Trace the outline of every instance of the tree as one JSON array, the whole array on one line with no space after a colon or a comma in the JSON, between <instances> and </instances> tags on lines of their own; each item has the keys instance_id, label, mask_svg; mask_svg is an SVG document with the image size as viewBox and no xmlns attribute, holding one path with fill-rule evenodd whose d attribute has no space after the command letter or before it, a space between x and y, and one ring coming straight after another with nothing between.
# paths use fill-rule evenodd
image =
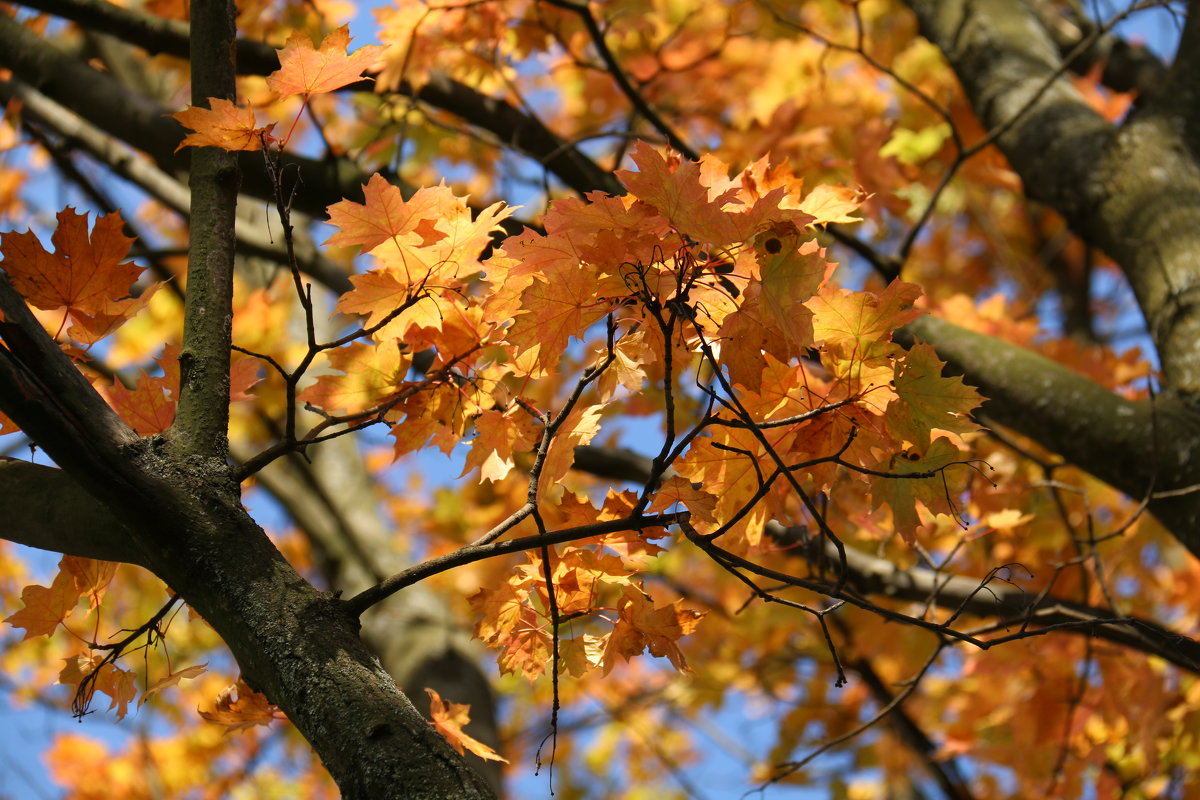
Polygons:
<instances>
[{"instance_id":1,"label":"tree","mask_svg":"<svg viewBox=\"0 0 1200 800\"><path fill-rule=\"evenodd\" d=\"M327 3L154 3L131 9L98 0L30 0L0 18L6 146L74 188L69 208L13 157L0 174L8 230L0 241L0 409L11 444L0 471L7 540L64 554L57 573L37 583L13 546L3 552L8 669L30 694L89 710L100 691L119 717L136 698L142 715L171 722L118 752L79 735L59 739L46 757L70 796L149 796L219 796L231 791L359 798L488 797L502 790L497 759L548 761L564 796L706 796L689 771L707 747L693 726L749 704L771 720L747 785L813 785L837 797L1192 797L1200 696L1195 555L1200 555L1200 342L1198 16L1185 4L1139 0L1107 13L1064 0L577 3L573 0L403 1L375 10L380 45L357 47L343 21L355 9ZM1117 23L1152 9L1176 25L1179 45L1169 65L1116 35ZM432 448L454 456L463 474L435 490L406 464ZM493 650L510 719L504 735L479 642ZM271 538L247 509L267 496L282 510ZM830 775L819 757L836 746L849 757Z\"/></svg>"}]
</instances>

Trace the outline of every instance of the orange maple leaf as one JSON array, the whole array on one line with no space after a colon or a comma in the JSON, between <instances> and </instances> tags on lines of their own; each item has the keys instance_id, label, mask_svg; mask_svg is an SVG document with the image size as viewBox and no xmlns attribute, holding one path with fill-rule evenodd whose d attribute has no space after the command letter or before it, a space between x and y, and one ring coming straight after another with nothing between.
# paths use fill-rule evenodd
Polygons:
<instances>
[{"instance_id":1,"label":"orange maple leaf","mask_svg":"<svg viewBox=\"0 0 1200 800\"><path fill-rule=\"evenodd\" d=\"M169 115L194 132L183 139L177 148L214 146L229 151L261 151L264 138L269 136L275 123L262 127L257 126L253 108L239 107L229 100L209 97L210 108L190 106L184 110Z\"/></svg>"},{"instance_id":2,"label":"orange maple leaf","mask_svg":"<svg viewBox=\"0 0 1200 800\"><path fill-rule=\"evenodd\" d=\"M738 227L731 216L722 207L737 196L737 189L729 188L714 194L700 182L701 168L699 163L680 159L677 154L670 153L665 157L649 144L638 142L631 154L631 158L639 168L638 172L619 170L617 176L633 195L654 208L680 231L701 242L721 246L728 245L738 238Z\"/></svg>"},{"instance_id":3,"label":"orange maple leaf","mask_svg":"<svg viewBox=\"0 0 1200 800\"><path fill-rule=\"evenodd\" d=\"M44 310L67 309L71 314L95 315L109 312L115 302L129 296L131 287L143 269L132 262L123 262L134 240L122 234L124 222L119 213L98 217L89 238L87 214L77 214L71 206L57 213L58 225L51 239L56 252L47 252L33 232L9 232L0 237L0 251L4 256L3 265L15 288L33 305Z\"/></svg>"},{"instance_id":4,"label":"orange maple leaf","mask_svg":"<svg viewBox=\"0 0 1200 800\"><path fill-rule=\"evenodd\" d=\"M520 354L538 347L537 364L547 370L553 369L572 337L581 337L590 325L603 317L609 311L609 302L596 298L596 277L586 269L557 265L554 271L548 270L532 282L521 295L522 312L515 320L508 333L508 339Z\"/></svg>"},{"instance_id":5,"label":"orange maple leaf","mask_svg":"<svg viewBox=\"0 0 1200 800\"><path fill-rule=\"evenodd\" d=\"M531 417L517 405L507 411L487 410L474 421L476 436L466 457L461 478L476 467L480 467L480 480L494 482L503 479L516 466L513 457L516 452L529 450L540 440L540 433Z\"/></svg>"},{"instance_id":6,"label":"orange maple leaf","mask_svg":"<svg viewBox=\"0 0 1200 800\"><path fill-rule=\"evenodd\" d=\"M339 372L319 376L316 382L301 393L298 400L312 404L330 413L358 413L371 408L395 396L402 389L411 361L411 356L402 348L406 346L398 340L387 340L376 345L358 342L330 351L328 356L331 367Z\"/></svg>"},{"instance_id":7,"label":"orange maple leaf","mask_svg":"<svg viewBox=\"0 0 1200 800\"><path fill-rule=\"evenodd\" d=\"M109 302L103 311L90 315L72 311L70 317L73 323L67 330L69 338L87 347L111 334L145 308L161 284L157 282L147 287L138 297Z\"/></svg>"},{"instance_id":8,"label":"orange maple leaf","mask_svg":"<svg viewBox=\"0 0 1200 800\"><path fill-rule=\"evenodd\" d=\"M870 197L864 190L823 184L816 187L799 203L799 209L814 217L810 224L822 226L832 223L846 224L862 221L850 214L855 211Z\"/></svg>"},{"instance_id":9,"label":"orange maple leaf","mask_svg":"<svg viewBox=\"0 0 1200 800\"><path fill-rule=\"evenodd\" d=\"M587 444L600 432L600 418L605 406L600 405L580 406L572 410L552 440L542 467L538 489L538 498L558 497L562 490L561 481L571 469L574 462L574 451L577 446Z\"/></svg>"},{"instance_id":10,"label":"orange maple leaf","mask_svg":"<svg viewBox=\"0 0 1200 800\"><path fill-rule=\"evenodd\" d=\"M677 504L681 505L691 513L694 523L716 523L715 513L717 497L701 488L695 488L690 481L678 475L674 475L662 482L647 510L651 512L662 512Z\"/></svg>"},{"instance_id":11,"label":"orange maple leaf","mask_svg":"<svg viewBox=\"0 0 1200 800\"><path fill-rule=\"evenodd\" d=\"M65 664L58 677L58 684L73 686L78 691L85 679L91 678L86 691L88 702L94 692L98 691L110 696L109 710L115 710L118 719L122 719L127 715L129 703L137 696L136 675L132 671L124 670L105 660L105 655L88 650L66 659Z\"/></svg>"},{"instance_id":12,"label":"orange maple leaf","mask_svg":"<svg viewBox=\"0 0 1200 800\"><path fill-rule=\"evenodd\" d=\"M463 729L470 722L469 711L469 704L450 703L444 702L438 692L430 688L424 688L430 699L430 710L431 724L461 756L465 749L485 760L492 760L509 763L507 759L500 756L490 747L465 733Z\"/></svg>"},{"instance_id":13,"label":"orange maple leaf","mask_svg":"<svg viewBox=\"0 0 1200 800\"><path fill-rule=\"evenodd\" d=\"M363 252L368 252L389 239L395 239L399 243L419 243L433 232L434 221L447 212L447 204L456 200L445 186L435 188L427 187L420 188L407 202L403 197L400 189L376 172L363 188L364 202L360 204L349 200L343 200L328 207L329 223L340 229L325 242L330 246L359 246Z\"/></svg>"},{"instance_id":14,"label":"orange maple leaf","mask_svg":"<svg viewBox=\"0 0 1200 800\"><path fill-rule=\"evenodd\" d=\"M36 636L52 634L57 627L73 610L81 595L69 571L60 570L49 588L38 585L30 585L23 588L21 598L24 607L4 620L13 627L26 629L23 640Z\"/></svg>"},{"instance_id":15,"label":"orange maple leaf","mask_svg":"<svg viewBox=\"0 0 1200 800\"><path fill-rule=\"evenodd\" d=\"M606 643L602 662L603 674L607 675L616 664L616 655L628 660L648 649L656 657L667 657L677 670L686 672L690 669L677 643L678 639L694 631L704 613L679 607L681 600L666 606L655 608L649 597L635 587L626 585L619 606L619 618Z\"/></svg>"},{"instance_id":16,"label":"orange maple leaf","mask_svg":"<svg viewBox=\"0 0 1200 800\"><path fill-rule=\"evenodd\" d=\"M75 589L80 595L88 595L91 608L97 608L108 585L116 574L117 563L67 555L60 561L60 569L68 573L72 578Z\"/></svg>"},{"instance_id":17,"label":"orange maple leaf","mask_svg":"<svg viewBox=\"0 0 1200 800\"><path fill-rule=\"evenodd\" d=\"M213 711L199 710L200 716L208 722L224 726L227 733L251 728L257 725L268 726L275 720L282 717L281 713L261 694L251 689L240 679L236 684L228 686L217 695Z\"/></svg>"},{"instance_id":18,"label":"orange maple leaf","mask_svg":"<svg viewBox=\"0 0 1200 800\"><path fill-rule=\"evenodd\" d=\"M364 46L351 55L347 51L350 40L348 26L341 26L325 36L319 47L314 47L311 38L302 31L296 31L289 38L284 48L278 51L281 68L267 77L268 87L282 98L297 94L309 95L330 92L363 79L363 72L371 67L385 48L377 45Z\"/></svg>"},{"instance_id":19,"label":"orange maple leaf","mask_svg":"<svg viewBox=\"0 0 1200 800\"><path fill-rule=\"evenodd\" d=\"M165 431L173 423L179 392L180 374L178 361L180 352L180 345L168 345L156 360L164 373L159 376L151 376L143 372L131 390L118 381L101 390L111 406L139 434L145 436ZM248 357L234 360L231 364L230 377L230 402L249 398L247 391L259 381L259 365L256 360Z\"/></svg>"}]
</instances>

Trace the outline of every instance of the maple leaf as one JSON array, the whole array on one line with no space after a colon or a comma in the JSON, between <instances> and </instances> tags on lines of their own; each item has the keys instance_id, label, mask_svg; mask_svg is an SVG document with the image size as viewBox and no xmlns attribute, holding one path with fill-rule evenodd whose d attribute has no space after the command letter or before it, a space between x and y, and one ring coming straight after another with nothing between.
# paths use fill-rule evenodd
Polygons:
<instances>
[{"instance_id":1,"label":"maple leaf","mask_svg":"<svg viewBox=\"0 0 1200 800\"><path fill-rule=\"evenodd\" d=\"M59 684L76 687L104 661L104 654L88 650L63 659L64 665L60 671L57 679Z\"/></svg>"},{"instance_id":2,"label":"maple leaf","mask_svg":"<svg viewBox=\"0 0 1200 800\"><path fill-rule=\"evenodd\" d=\"M410 253L408 259L414 269L402 272L392 269L381 269L371 270L363 274L350 276L350 281L354 288L341 296L335 308L338 313L363 315L367 317L366 327L374 327L390 314L407 305L411 306L422 290L420 283L422 276L428 276L429 268L419 261L415 253ZM411 273L417 273L418 277L415 282Z\"/></svg>"},{"instance_id":3,"label":"maple leaf","mask_svg":"<svg viewBox=\"0 0 1200 800\"><path fill-rule=\"evenodd\" d=\"M600 665L602 661L605 637L588 634L583 634L576 637L560 640L559 652L563 666L568 673L575 677L582 677Z\"/></svg>"},{"instance_id":4,"label":"maple leaf","mask_svg":"<svg viewBox=\"0 0 1200 800\"><path fill-rule=\"evenodd\" d=\"M715 429L711 437L697 439L682 459L675 464L677 472L689 482L717 492L715 519L728 520L756 495L765 477L771 470L771 458L757 437L745 429L721 426ZM767 508L759 502L741 520L731 532L733 536L722 539L723 546L733 551L755 546L760 542L767 516ZM785 428L774 428L764 432L771 447L778 453L789 452L794 433ZM696 522L698 530L704 530L704 521L698 518Z\"/></svg>"},{"instance_id":5,"label":"maple leaf","mask_svg":"<svg viewBox=\"0 0 1200 800\"><path fill-rule=\"evenodd\" d=\"M954 510L951 491L941 470L948 465L961 460L960 451L945 437L939 437L927 448L910 448L894 455L886 462L875 467L880 471L898 475L911 475L929 472L936 473L927 478L903 478L876 476L870 478L871 493L876 507L886 502L891 509L895 529L909 543L913 542L920 523L915 506L917 500L934 513L953 514Z\"/></svg>"},{"instance_id":6,"label":"maple leaf","mask_svg":"<svg viewBox=\"0 0 1200 800\"><path fill-rule=\"evenodd\" d=\"M77 694L87 679L86 693L89 704L92 693L99 691L109 696L110 702L109 710L115 710L118 719L123 719L128 711L128 704L137 696L136 675L132 671L124 670L105 660L105 655L89 650L66 659L57 679L60 684L74 687Z\"/></svg>"},{"instance_id":7,"label":"maple leaf","mask_svg":"<svg viewBox=\"0 0 1200 800\"><path fill-rule=\"evenodd\" d=\"M121 669L110 662L102 665L92 686L95 691L99 691L109 696L110 700L109 710L114 710L118 720L123 719L128 711L128 705L137 696L136 675L133 671Z\"/></svg>"},{"instance_id":8,"label":"maple leaf","mask_svg":"<svg viewBox=\"0 0 1200 800\"><path fill-rule=\"evenodd\" d=\"M801 305L814 295L821 283L827 279L836 265L825 261L824 251L814 239L803 241L800 233L790 221L773 226L754 238L755 255L759 263L763 305L773 324L781 333L796 355L812 345L813 333L811 319L813 314Z\"/></svg>"},{"instance_id":9,"label":"maple leaf","mask_svg":"<svg viewBox=\"0 0 1200 800\"><path fill-rule=\"evenodd\" d=\"M590 271L577 266L557 268L534 280L521 295L522 310L506 335L519 354L539 347L536 362L542 369L553 370L572 337L581 337L588 326L602 318L608 311L609 303L595 296L596 277Z\"/></svg>"},{"instance_id":10,"label":"maple leaf","mask_svg":"<svg viewBox=\"0 0 1200 800\"><path fill-rule=\"evenodd\" d=\"M516 452L528 450L540 440L539 432L534 422L524 410L515 405L506 411L488 410L475 420L476 436L466 457L461 477L477 467L481 470L480 479L493 482L505 478L515 465L513 456Z\"/></svg>"},{"instance_id":11,"label":"maple leaf","mask_svg":"<svg viewBox=\"0 0 1200 800\"><path fill-rule=\"evenodd\" d=\"M87 347L106 337L115 331L145 308L161 284L156 283L147 287L138 297L108 302L103 311L89 315L74 311L69 315L73 323L67 330L69 338Z\"/></svg>"},{"instance_id":12,"label":"maple leaf","mask_svg":"<svg viewBox=\"0 0 1200 800\"><path fill-rule=\"evenodd\" d=\"M180 345L172 344L167 346L156 360L164 374L152 376L142 371L132 389L117 381L101 390L111 407L139 434L145 436L163 432L173 423L179 392L180 370L179 365ZM240 357L231 361L230 378L230 402L249 399L248 391L260 380L258 361L248 357Z\"/></svg>"},{"instance_id":13,"label":"maple leaf","mask_svg":"<svg viewBox=\"0 0 1200 800\"><path fill-rule=\"evenodd\" d=\"M723 210L723 206L737 196L737 189L730 188L710 198L709 188L700 183L701 168L699 163L680 159L675 153L665 157L649 144L639 141L629 156L639 168L638 172L619 170L616 175L635 197L654 208L678 230L700 242L717 246L728 245L738 239L738 230L734 220Z\"/></svg>"},{"instance_id":14,"label":"maple leaf","mask_svg":"<svg viewBox=\"0 0 1200 800\"><path fill-rule=\"evenodd\" d=\"M601 402L610 402L619 384L631 392L637 392L641 390L646 380L646 366L655 363L658 359L658 354L647 338L645 331L639 331L620 337L613 348L613 360L596 381ZM595 354L595 362L598 364L607 358L608 350L607 346L599 346Z\"/></svg>"},{"instance_id":15,"label":"maple leaf","mask_svg":"<svg viewBox=\"0 0 1200 800\"><path fill-rule=\"evenodd\" d=\"M913 306L922 293L918 285L894 280L882 293L860 292L838 289L812 297L807 304L814 312L814 336L818 342L824 342L827 347L837 347L840 351L858 354L862 357L871 352L874 345L890 341L891 332L925 313Z\"/></svg>"},{"instance_id":16,"label":"maple leaf","mask_svg":"<svg viewBox=\"0 0 1200 800\"><path fill-rule=\"evenodd\" d=\"M433 221L446 212L446 190L440 192L426 188L419 189L410 200L405 201L399 188L378 173L374 173L364 187L364 202L360 204L349 200L343 200L328 207L329 223L340 229L325 242L329 246L359 246L363 252L368 252L389 239L403 240L418 244L424 237L417 228L432 229Z\"/></svg>"},{"instance_id":17,"label":"maple leaf","mask_svg":"<svg viewBox=\"0 0 1200 800\"><path fill-rule=\"evenodd\" d=\"M207 99L211 108L189 106L185 110L166 115L173 118L194 132L185 137L176 148L176 152L186 147L216 147L229 151L257 151L262 149L264 139L270 136L274 123L259 127L253 109L239 106L227 99L211 97Z\"/></svg>"},{"instance_id":18,"label":"maple leaf","mask_svg":"<svg viewBox=\"0 0 1200 800\"><path fill-rule=\"evenodd\" d=\"M178 381L172 382L168 376L150 376L143 372L132 389L126 387L123 383L116 381L103 392L109 404L139 435L146 436L164 432L173 422L177 403Z\"/></svg>"},{"instance_id":19,"label":"maple leaf","mask_svg":"<svg viewBox=\"0 0 1200 800\"><path fill-rule=\"evenodd\" d=\"M426 686L425 690L430 698L430 716L432 725L461 756L466 750L485 760L491 760L509 763L507 759L500 756L490 747L465 733L464 728L470 722L469 711L469 704L450 703L444 702L438 692Z\"/></svg>"},{"instance_id":20,"label":"maple leaf","mask_svg":"<svg viewBox=\"0 0 1200 800\"><path fill-rule=\"evenodd\" d=\"M4 256L3 266L13 285L32 305L45 310L66 308L69 312L90 315L105 313L113 302L129 296L131 286L143 270L131 262L122 262L134 240L122 234L125 223L118 212L98 217L89 238L87 214L77 214L71 206L57 213L58 224L51 240L55 247L55 253L47 252L33 232L9 232L0 237L0 251Z\"/></svg>"},{"instance_id":21,"label":"maple leaf","mask_svg":"<svg viewBox=\"0 0 1200 800\"><path fill-rule=\"evenodd\" d=\"M553 582L559 614L567 616L592 612L597 593L602 585L623 585L631 581L631 573L624 560L616 554L601 552L589 547L568 547L558 558L554 568ZM541 569L541 558L531 560ZM543 580L539 585L539 591L544 593L545 585Z\"/></svg>"},{"instance_id":22,"label":"maple leaf","mask_svg":"<svg viewBox=\"0 0 1200 800\"><path fill-rule=\"evenodd\" d=\"M496 661L503 674L520 674L532 683L544 673L552 657L552 644L550 635L538 625L527 624L514 630L508 638L504 640L501 651ZM533 613L531 609L526 609L531 617Z\"/></svg>"},{"instance_id":23,"label":"maple leaf","mask_svg":"<svg viewBox=\"0 0 1200 800\"><path fill-rule=\"evenodd\" d=\"M76 590L80 596L85 595L89 597L90 607L94 609L98 606L106 588L116 574L117 563L67 555L60 562L60 569L71 575Z\"/></svg>"},{"instance_id":24,"label":"maple leaf","mask_svg":"<svg viewBox=\"0 0 1200 800\"><path fill-rule=\"evenodd\" d=\"M663 512L677 504L690 511L694 522L702 523L716 523L715 513L717 497L699 488L694 487L691 482L678 475L674 475L661 483L648 509L652 512Z\"/></svg>"},{"instance_id":25,"label":"maple leaf","mask_svg":"<svg viewBox=\"0 0 1200 800\"><path fill-rule=\"evenodd\" d=\"M850 215L861 206L869 196L861 189L853 190L843 186L818 185L799 203L799 209L812 216L812 225L826 225L832 223L844 224L862 221Z\"/></svg>"},{"instance_id":26,"label":"maple leaf","mask_svg":"<svg viewBox=\"0 0 1200 800\"><path fill-rule=\"evenodd\" d=\"M901 352L901 347L892 343L892 332L925 312L913 307L921 293L919 286L894 280L882 293L854 292L843 289L825 289L805 303L813 312L814 339L823 344L822 364L839 378L848 382L850 394L862 394L869 391L881 414L892 396L887 388L894 376L894 366L890 360Z\"/></svg>"},{"instance_id":27,"label":"maple leaf","mask_svg":"<svg viewBox=\"0 0 1200 800\"><path fill-rule=\"evenodd\" d=\"M529 581L516 576L492 588L483 587L467 599L469 603L479 615L479 620L476 625L476 636L485 643L494 644L510 635L526 615L528 608L526 604L530 593L528 586Z\"/></svg>"},{"instance_id":28,"label":"maple leaf","mask_svg":"<svg viewBox=\"0 0 1200 800\"><path fill-rule=\"evenodd\" d=\"M667 657L678 671L690 671L685 658L677 643L678 639L694 631L704 613L679 607L683 600L656 609L646 593L632 586L625 586L619 605L619 618L606 643L602 662L603 674L608 675L616 663L616 656L628 660L648 649L655 657Z\"/></svg>"},{"instance_id":29,"label":"maple leaf","mask_svg":"<svg viewBox=\"0 0 1200 800\"><path fill-rule=\"evenodd\" d=\"M600 418L604 407L600 405L580 406L575 407L560 427L550 444L540 474L538 489L539 498L558 497L562 490L561 481L573 467L575 447L590 443L600 430Z\"/></svg>"},{"instance_id":30,"label":"maple leaf","mask_svg":"<svg viewBox=\"0 0 1200 800\"><path fill-rule=\"evenodd\" d=\"M24 607L4 620L13 627L26 629L22 640L36 636L49 635L70 615L79 599L80 593L76 587L74 579L68 571L60 569L50 587L31 585L24 587L20 596Z\"/></svg>"},{"instance_id":31,"label":"maple leaf","mask_svg":"<svg viewBox=\"0 0 1200 800\"><path fill-rule=\"evenodd\" d=\"M945 363L936 358L936 352L931 345L919 344L911 348L903 359L896 362L894 385L897 397L889 403L885 417L888 427L897 438L921 446L929 444L932 429L937 429L958 433L971 432L979 428L970 418L970 412L983 401L974 388L965 385L960 377L946 377L941 374Z\"/></svg>"},{"instance_id":32,"label":"maple leaf","mask_svg":"<svg viewBox=\"0 0 1200 800\"><path fill-rule=\"evenodd\" d=\"M315 383L305 389L297 398L302 402L310 403L330 413L358 413L374 407L396 395L402 389L411 361L411 356L406 352L404 344L398 340L389 340L376 344L358 342L330 351L328 357L331 368L338 372L320 375Z\"/></svg>"},{"instance_id":33,"label":"maple leaf","mask_svg":"<svg viewBox=\"0 0 1200 800\"><path fill-rule=\"evenodd\" d=\"M267 86L282 98L297 94L311 95L330 92L364 79L363 72L371 68L385 48L378 45L363 46L350 55L347 51L351 39L348 26L344 25L325 35L319 47L314 47L312 39L304 31L296 31L289 37L284 48L277 51L281 67L267 77Z\"/></svg>"},{"instance_id":34,"label":"maple leaf","mask_svg":"<svg viewBox=\"0 0 1200 800\"><path fill-rule=\"evenodd\" d=\"M257 725L268 726L282 715L264 696L250 688L240 679L236 684L229 685L218 694L212 711L199 710L199 715L206 721L226 727L225 734L236 731L249 729Z\"/></svg>"}]
</instances>

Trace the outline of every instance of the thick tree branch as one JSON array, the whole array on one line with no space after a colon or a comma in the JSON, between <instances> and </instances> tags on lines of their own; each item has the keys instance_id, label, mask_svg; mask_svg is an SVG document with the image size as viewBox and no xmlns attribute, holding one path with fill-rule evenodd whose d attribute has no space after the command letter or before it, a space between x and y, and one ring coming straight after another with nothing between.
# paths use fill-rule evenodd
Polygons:
<instances>
[{"instance_id":1,"label":"thick tree branch","mask_svg":"<svg viewBox=\"0 0 1200 800\"><path fill-rule=\"evenodd\" d=\"M214 627L233 652L248 681L280 706L316 749L347 799L484 798L492 793L417 712L358 638L358 622L337 599L316 591L287 562L244 509L223 465L179 456L159 439L141 439L118 417L44 331L4 276L0 276L0 338L0 409L126 526L138 561L154 571Z\"/></svg>"},{"instance_id":2,"label":"thick tree branch","mask_svg":"<svg viewBox=\"0 0 1200 800\"><path fill-rule=\"evenodd\" d=\"M1134 45L1110 32L1098 32L1096 23L1053 0L1031 0L1029 5L1058 48L1060 55L1065 58L1075 50L1081 42L1092 39L1086 49L1076 55L1068 65L1072 72L1082 75L1097 67L1102 69L1100 79L1103 85L1117 92L1136 91L1143 102L1158 95L1166 84L1167 68L1148 47Z\"/></svg>"},{"instance_id":3,"label":"thick tree branch","mask_svg":"<svg viewBox=\"0 0 1200 800\"><path fill-rule=\"evenodd\" d=\"M32 547L87 558L138 564L141 557L125 526L63 470L10 458L0 458L0 508L4 508L4 539Z\"/></svg>"},{"instance_id":4,"label":"thick tree branch","mask_svg":"<svg viewBox=\"0 0 1200 800\"><path fill-rule=\"evenodd\" d=\"M48 450L51 446L63 448L68 462L55 458L61 466L82 469L94 466L97 460L110 464L121 462L121 448L137 441L139 437L106 403L47 334L11 285L7 275L0 275L0 336L5 346L0 349L0 409L36 442ZM78 444L79 454L72 453Z\"/></svg>"},{"instance_id":5,"label":"thick tree branch","mask_svg":"<svg viewBox=\"0 0 1200 800\"><path fill-rule=\"evenodd\" d=\"M988 400L981 410L988 418L1029 437L1134 498L1150 497L1149 510L1194 553L1200 555L1200 492L1167 496L1163 493L1200 484L1200 466L1192 452L1200 433L1200 413L1170 394L1146 401L1129 401L1073 371L1031 351L961 327L932 316L924 316L896 333L896 340L908 346L919 340L931 343L953 372L962 373Z\"/></svg>"},{"instance_id":6,"label":"thick tree branch","mask_svg":"<svg viewBox=\"0 0 1200 800\"><path fill-rule=\"evenodd\" d=\"M903 570L890 561L847 547L844 556L847 589L856 594L886 596L895 600L934 605L960 614L1008 621L1018 627L1025 622L1039 628L1113 618L1114 611L1029 592L1005 582L952 575L918 567ZM1070 631L1111 641L1167 660L1191 672L1200 674L1200 643L1150 621L1130 616L1126 623L1064 628ZM575 468L605 477L643 484L651 474L652 460L631 451L587 445L575 448ZM839 564L843 557L833 544L820 537L805 537L800 530L772 521L767 524L767 533L781 546L781 552L802 555L813 563Z\"/></svg>"}]
</instances>

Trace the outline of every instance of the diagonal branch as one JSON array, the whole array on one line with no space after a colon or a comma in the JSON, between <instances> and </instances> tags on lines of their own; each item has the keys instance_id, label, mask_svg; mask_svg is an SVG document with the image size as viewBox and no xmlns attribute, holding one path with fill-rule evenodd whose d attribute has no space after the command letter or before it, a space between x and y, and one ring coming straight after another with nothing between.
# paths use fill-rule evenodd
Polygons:
<instances>
[{"instance_id":1,"label":"diagonal branch","mask_svg":"<svg viewBox=\"0 0 1200 800\"><path fill-rule=\"evenodd\" d=\"M123 524L63 470L10 458L0 458L0 507L4 508L4 539L27 546L86 558L139 564L141 557Z\"/></svg>"},{"instance_id":2,"label":"diagonal branch","mask_svg":"<svg viewBox=\"0 0 1200 800\"><path fill-rule=\"evenodd\" d=\"M1035 440L1123 492L1134 497L1150 496L1149 510L1193 553L1200 553L1200 493L1157 494L1200 484L1200 466L1191 453L1200 433L1200 414L1170 394L1151 401L1129 401L1079 374L1032 351L927 315L898 331L895 340L907 346L919 340L933 345L952 371L964 374L988 400L981 410L988 418Z\"/></svg>"},{"instance_id":3,"label":"diagonal branch","mask_svg":"<svg viewBox=\"0 0 1200 800\"><path fill-rule=\"evenodd\" d=\"M961 615L995 618L1041 628L1054 628L1099 637L1132 649L1161 657L1188 671L1200 674L1200 642L1169 630L1157 623L1136 617L1127 617L1127 622L1089 626L1082 623L1113 619L1113 611L1024 591L1018 587L964 576L949 575L920 567L901 569L890 561L847 547L844 553L846 590L863 595L882 595L896 600L923 604L928 602ZM652 460L627 450L583 446L576 448L575 468L590 472L593 466L605 477L643 483L651 473ZM834 544L815 537L807 540L796 530L774 521L767 523L766 531L780 546L781 552L801 555L816 563L838 563L843 557Z\"/></svg>"},{"instance_id":4,"label":"diagonal branch","mask_svg":"<svg viewBox=\"0 0 1200 800\"><path fill-rule=\"evenodd\" d=\"M548 4L575 13L582 21L595 47L611 76L635 110L651 124L666 140L669 146L676 150L689 160L694 161L699 159L699 154L687 144L645 99L632 84L607 44L604 34L586 2L577 2L573 0L545 0Z\"/></svg>"}]
</instances>

